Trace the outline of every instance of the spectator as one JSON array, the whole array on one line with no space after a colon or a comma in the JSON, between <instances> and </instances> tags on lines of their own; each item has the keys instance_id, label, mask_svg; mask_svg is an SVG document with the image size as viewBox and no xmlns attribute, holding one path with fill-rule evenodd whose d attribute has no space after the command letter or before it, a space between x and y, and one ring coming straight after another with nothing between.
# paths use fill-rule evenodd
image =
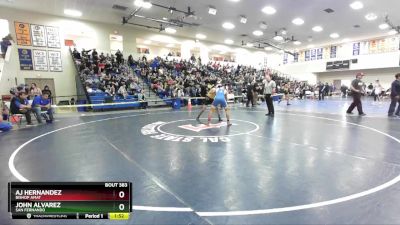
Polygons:
<instances>
[{"instance_id":1,"label":"spectator","mask_svg":"<svg viewBox=\"0 0 400 225\"><path fill-rule=\"evenodd\" d=\"M0 131L3 132L8 131L12 129L12 124L8 122L3 121L3 119L4 118L0 117Z\"/></svg>"},{"instance_id":2,"label":"spectator","mask_svg":"<svg viewBox=\"0 0 400 225\"><path fill-rule=\"evenodd\" d=\"M399 73L395 75L396 80L392 82L391 89L391 102L388 114L389 117L395 116L393 114L394 112L396 116L400 116L400 73ZM398 103L399 105L396 111L396 106Z\"/></svg>"},{"instance_id":3,"label":"spectator","mask_svg":"<svg viewBox=\"0 0 400 225\"><path fill-rule=\"evenodd\" d=\"M31 97L32 100L34 97L42 95L42 93L41 89L37 87L36 83L32 83L30 88L29 90L29 94Z\"/></svg>"},{"instance_id":4,"label":"spectator","mask_svg":"<svg viewBox=\"0 0 400 225\"><path fill-rule=\"evenodd\" d=\"M5 56L5 55L8 49L8 47L12 45L11 41L12 39L11 35L10 34L6 36L7 37L2 38L2 41L0 45L1 45L1 53L4 58Z\"/></svg>"},{"instance_id":5,"label":"spectator","mask_svg":"<svg viewBox=\"0 0 400 225\"><path fill-rule=\"evenodd\" d=\"M74 59L79 59L80 60L81 59L81 55L77 50L75 47L72 53Z\"/></svg>"},{"instance_id":6,"label":"spectator","mask_svg":"<svg viewBox=\"0 0 400 225\"><path fill-rule=\"evenodd\" d=\"M50 99L52 98L52 93L48 85L45 85L43 91L42 89L42 94L47 93Z\"/></svg>"},{"instance_id":7,"label":"spectator","mask_svg":"<svg viewBox=\"0 0 400 225\"><path fill-rule=\"evenodd\" d=\"M28 93L24 91L23 91L19 93L18 92L17 97L13 97L11 101L10 108L12 114L21 114L25 115L25 116L27 123L28 126L33 125L31 120L31 116L30 114L32 110L31 106L30 106L27 97L28 99Z\"/></svg>"},{"instance_id":8,"label":"spectator","mask_svg":"<svg viewBox=\"0 0 400 225\"><path fill-rule=\"evenodd\" d=\"M53 121L53 114L51 106L51 101L49 98L49 97L48 93L44 93L43 95L39 95L34 98L32 103L32 107L34 114L35 114L38 121L38 123L42 123L42 115L45 119L47 124L48 123L52 123Z\"/></svg>"}]
</instances>

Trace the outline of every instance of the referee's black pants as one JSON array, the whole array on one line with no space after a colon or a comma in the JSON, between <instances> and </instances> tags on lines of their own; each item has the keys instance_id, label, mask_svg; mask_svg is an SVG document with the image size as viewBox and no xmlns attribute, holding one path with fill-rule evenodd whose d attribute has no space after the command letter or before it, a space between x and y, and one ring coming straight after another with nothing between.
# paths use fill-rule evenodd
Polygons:
<instances>
[{"instance_id":1,"label":"referee's black pants","mask_svg":"<svg viewBox=\"0 0 400 225\"><path fill-rule=\"evenodd\" d=\"M354 109L356 106L357 108L357 109L359 113L359 114L363 114L364 113L362 107L361 98L361 94L359 93L354 93L353 91L352 95L353 97L353 101L349 108L348 107L347 113L351 113Z\"/></svg>"},{"instance_id":2,"label":"referee's black pants","mask_svg":"<svg viewBox=\"0 0 400 225\"><path fill-rule=\"evenodd\" d=\"M274 109L273 100L271 94L267 94L265 95L265 99L267 106L268 110L268 114L274 114Z\"/></svg>"}]
</instances>

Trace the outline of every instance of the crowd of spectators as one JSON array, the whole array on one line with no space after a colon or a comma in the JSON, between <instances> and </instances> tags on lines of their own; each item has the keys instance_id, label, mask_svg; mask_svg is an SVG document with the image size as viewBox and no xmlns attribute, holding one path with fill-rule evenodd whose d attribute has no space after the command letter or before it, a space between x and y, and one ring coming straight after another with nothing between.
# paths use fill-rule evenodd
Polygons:
<instances>
[{"instance_id":1,"label":"crowd of spectators","mask_svg":"<svg viewBox=\"0 0 400 225\"><path fill-rule=\"evenodd\" d=\"M52 100L51 101L52 95L51 91L47 85L41 90L34 82L30 86L26 84L22 84L10 90L11 97L9 105L4 104L2 108L2 115L0 119L0 131L7 131L11 129L13 125L9 121L18 123L21 118L21 116L25 116L27 124L27 126L33 125L32 118L31 114L33 114L39 124L43 123L43 119L48 123L53 123L53 109L51 108Z\"/></svg>"},{"instance_id":2,"label":"crowd of spectators","mask_svg":"<svg viewBox=\"0 0 400 225\"><path fill-rule=\"evenodd\" d=\"M89 94L99 92L103 92L110 96L117 98L122 98L126 99L130 95L136 96L141 94L143 88L139 83L138 78L131 73L131 68L128 67L124 60L123 55L119 50L114 54L106 54L102 53L99 55L96 49L88 50L83 49L80 54L75 48L72 53L80 74L80 77L85 86L86 90Z\"/></svg>"}]
</instances>

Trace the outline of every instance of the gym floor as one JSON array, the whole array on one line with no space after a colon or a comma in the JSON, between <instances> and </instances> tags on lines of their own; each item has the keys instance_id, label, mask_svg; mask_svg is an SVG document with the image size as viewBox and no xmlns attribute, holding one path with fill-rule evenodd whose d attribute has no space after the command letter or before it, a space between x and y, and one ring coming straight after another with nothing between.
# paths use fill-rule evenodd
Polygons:
<instances>
[{"instance_id":1,"label":"gym floor","mask_svg":"<svg viewBox=\"0 0 400 225\"><path fill-rule=\"evenodd\" d=\"M348 100L337 99L322 102L312 101L294 101L290 107L284 102L276 104L277 112L275 118L265 117L266 110L264 104L253 109L237 106L231 110L233 126L227 127L225 122L219 123L213 118L213 126L208 127L201 123L206 121L206 112L200 122L195 121L199 109L195 107L192 111L148 110L63 116L58 118L56 123L22 129L0 134L1 151L0 156L1 179L0 200L0 224L28 224L27 221L11 220L7 210L7 181L133 181L133 197L134 211L130 220L121 222L101 221L79 221L79 224L326 224L400 224L399 208L400 202L400 119L387 117L388 102L377 104L365 100L364 107L368 117L347 116L343 113L349 104ZM29 224L54 224L54 221L29 221ZM57 224L77 224L77 221L57 221Z\"/></svg>"}]
</instances>

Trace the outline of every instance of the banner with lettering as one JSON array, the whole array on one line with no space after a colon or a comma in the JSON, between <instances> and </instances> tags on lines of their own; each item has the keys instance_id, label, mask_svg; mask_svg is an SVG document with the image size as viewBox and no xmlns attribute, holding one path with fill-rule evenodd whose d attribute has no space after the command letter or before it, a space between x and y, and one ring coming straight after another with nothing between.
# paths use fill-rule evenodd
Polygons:
<instances>
[{"instance_id":1,"label":"banner with lettering","mask_svg":"<svg viewBox=\"0 0 400 225\"><path fill-rule=\"evenodd\" d=\"M317 48L317 60L323 59L323 48L319 48L318 50Z\"/></svg>"},{"instance_id":2,"label":"banner with lettering","mask_svg":"<svg viewBox=\"0 0 400 225\"><path fill-rule=\"evenodd\" d=\"M57 27L46 26L47 45L50 48L61 48L61 45L59 33L59 28Z\"/></svg>"},{"instance_id":3,"label":"banner with lettering","mask_svg":"<svg viewBox=\"0 0 400 225\"><path fill-rule=\"evenodd\" d=\"M283 60L283 64L287 64L288 62L288 54L286 53L284 53Z\"/></svg>"},{"instance_id":4,"label":"banner with lettering","mask_svg":"<svg viewBox=\"0 0 400 225\"><path fill-rule=\"evenodd\" d=\"M298 62L299 60L299 53L297 52L295 53L294 54L294 62Z\"/></svg>"},{"instance_id":5,"label":"banner with lettering","mask_svg":"<svg viewBox=\"0 0 400 225\"><path fill-rule=\"evenodd\" d=\"M312 49L311 52L311 60L316 60L316 49Z\"/></svg>"},{"instance_id":6,"label":"banner with lettering","mask_svg":"<svg viewBox=\"0 0 400 225\"><path fill-rule=\"evenodd\" d=\"M305 51L305 61L310 61L310 50L306 50L308 51Z\"/></svg>"},{"instance_id":7,"label":"banner with lettering","mask_svg":"<svg viewBox=\"0 0 400 225\"><path fill-rule=\"evenodd\" d=\"M45 50L33 50L34 67L36 71L48 71L47 53Z\"/></svg>"},{"instance_id":8,"label":"banner with lettering","mask_svg":"<svg viewBox=\"0 0 400 225\"><path fill-rule=\"evenodd\" d=\"M48 51L48 57L49 61L50 71L55 72L62 72L63 70L62 68L61 53L60 51Z\"/></svg>"},{"instance_id":9,"label":"banner with lettering","mask_svg":"<svg viewBox=\"0 0 400 225\"><path fill-rule=\"evenodd\" d=\"M330 58L336 58L337 56L337 46L331 46L331 51Z\"/></svg>"},{"instance_id":10,"label":"banner with lettering","mask_svg":"<svg viewBox=\"0 0 400 225\"><path fill-rule=\"evenodd\" d=\"M360 42L356 42L358 43L353 43L353 56L361 55L360 54Z\"/></svg>"},{"instance_id":11,"label":"banner with lettering","mask_svg":"<svg viewBox=\"0 0 400 225\"><path fill-rule=\"evenodd\" d=\"M30 27L28 23L23 23L14 21L16 22L14 22L16 37L17 41L17 45L27 46L31 46L32 45L31 38Z\"/></svg>"},{"instance_id":12,"label":"banner with lettering","mask_svg":"<svg viewBox=\"0 0 400 225\"><path fill-rule=\"evenodd\" d=\"M33 45L33 46L40 47L46 47L47 45L46 34L45 27L41 25L39 25L31 24L32 41Z\"/></svg>"},{"instance_id":13,"label":"banner with lettering","mask_svg":"<svg viewBox=\"0 0 400 225\"><path fill-rule=\"evenodd\" d=\"M20 66L20 70L33 70L32 52L30 49L23 49L19 48L18 51Z\"/></svg>"}]
</instances>

